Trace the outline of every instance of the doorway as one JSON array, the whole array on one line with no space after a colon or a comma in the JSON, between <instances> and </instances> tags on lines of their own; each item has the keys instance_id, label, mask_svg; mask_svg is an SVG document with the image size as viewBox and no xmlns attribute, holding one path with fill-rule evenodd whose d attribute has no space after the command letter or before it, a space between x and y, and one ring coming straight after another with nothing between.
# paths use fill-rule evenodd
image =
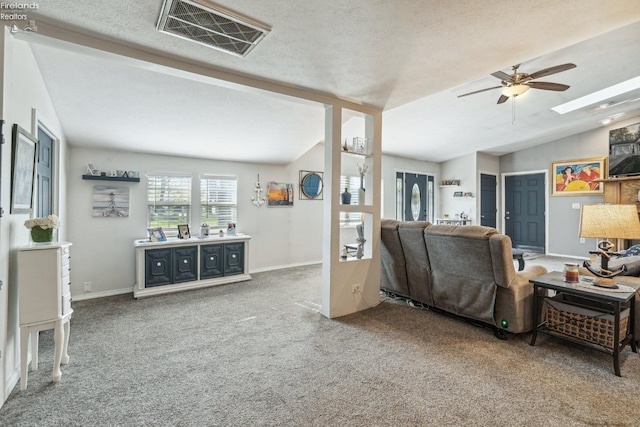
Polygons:
<instances>
[{"instance_id":1,"label":"doorway","mask_svg":"<svg viewBox=\"0 0 640 427\"><path fill-rule=\"evenodd\" d=\"M481 185L480 192L481 196L480 201L480 225L497 228L497 175L481 174Z\"/></svg>"},{"instance_id":2,"label":"doorway","mask_svg":"<svg viewBox=\"0 0 640 427\"><path fill-rule=\"evenodd\" d=\"M428 175L406 172L396 172L396 219L407 221L428 221L433 222L434 214L434 176Z\"/></svg>"},{"instance_id":3,"label":"doorway","mask_svg":"<svg viewBox=\"0 0 640 427\"><path fill-rule=\"evenodd\" d=\"M505 234L511 238L513 247L539 253L545 253L546 239L545 240L546 230L545 213L546 209L545 192L545 172L537 173L505 176L505 203L504 216Z\"/></svg>"}]
</instances>

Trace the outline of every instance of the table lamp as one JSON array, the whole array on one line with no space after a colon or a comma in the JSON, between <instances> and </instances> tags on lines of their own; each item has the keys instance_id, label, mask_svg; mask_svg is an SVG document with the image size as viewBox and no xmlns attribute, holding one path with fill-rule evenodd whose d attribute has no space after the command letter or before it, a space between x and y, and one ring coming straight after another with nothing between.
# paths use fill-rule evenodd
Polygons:
<instances>
[{"instance_id":1,"label":"table lamp","mask_svg":"<svg viewBox=\"0 0 640 427\"><path fill-rule=\"evenodd\" d=\"M626 271L626 265L614 271L610 270L608 264L612 255L618 255L610 250L615 246L607 239L640 239L640 223L637 209L635 205L614 205L604 204L602 205L583 205L581 209L579 231L579 237L602 239L597 244L598 251L589 251L589 253L599 255L601 259L599 269L593 268L588 261L584 261L584 267L597 276L594 281L595 285L604 287L617 288L617 286L612 278Z\"/></svg>"}]
</instances>

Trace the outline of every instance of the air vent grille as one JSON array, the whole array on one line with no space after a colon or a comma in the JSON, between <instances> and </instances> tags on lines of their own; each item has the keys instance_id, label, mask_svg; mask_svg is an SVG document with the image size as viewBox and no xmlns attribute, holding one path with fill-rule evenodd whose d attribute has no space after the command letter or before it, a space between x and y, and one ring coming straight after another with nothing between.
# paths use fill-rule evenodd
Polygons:
<instances>
[{"instance_id":1,"label":"air vent grille","mask_svg":"<svg viewBox=\"0 0 640 427\"><path fill-rule=\"evenodd\" d=\"M185 0L166 0L159 19L157 28L161 32L199 43L206 46L239 56L245 56L263 39L270 29L264 25L251 21L247 18L242 18L230 12L213 5L206 6L197 2Z\"/></svg>"}]
</instances>

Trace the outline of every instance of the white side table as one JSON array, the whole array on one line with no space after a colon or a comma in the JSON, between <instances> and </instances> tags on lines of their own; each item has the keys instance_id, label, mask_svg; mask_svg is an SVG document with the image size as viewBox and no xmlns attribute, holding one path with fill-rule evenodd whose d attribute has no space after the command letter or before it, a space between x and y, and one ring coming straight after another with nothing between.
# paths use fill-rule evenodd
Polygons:
<instances>
[{"instance_id":1,"label":"white side table","mask_svg":"<svg viewBox=\"0 0 640 427\"><path fill-rule=\"evenodd\" d=\"M73 312L71 308L70 283L70 242L48 244L34 244L20 248L18 252L18 288L21 348L21 379L20 386L21 390L26 390L28 379L28 356L29 342L31 342L32 369L37 370L38 363L39 332L43 330L54 329L55 347L53 369L53 381L58 382L61 378L60 363L65 364L69 362L68 347L70 328L70 319Z\"/></svg>"},{"instance_id":2,"label":"white side table","mask_svg":"<svg viewBox=\"0 0 640 427\"><path fill-rule=\"evenodd\" d=\"M62 375L60 365L69 363L68 347L70 328L70 320L73 309L56 320L20 325L21 339L21 370L20 389L25 391L28 381L28 346L31 341L32 356L31 365L31 370L38 370L38 364L39 332L45 330L54 329L54 338L55 344L53 370L53 382L59 382Z\"/></svg>"}]
</instances>

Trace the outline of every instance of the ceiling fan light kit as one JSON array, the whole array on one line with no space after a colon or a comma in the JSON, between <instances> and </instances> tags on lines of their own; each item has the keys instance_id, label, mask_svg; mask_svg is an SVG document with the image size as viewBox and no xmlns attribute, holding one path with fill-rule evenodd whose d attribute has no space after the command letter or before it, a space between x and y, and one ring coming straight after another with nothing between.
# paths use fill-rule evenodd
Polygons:
<instances>
[{"instance_id":1,"label":"ceiling fan light kit","mask_svg":"<svg viewBox=\"0 0 640 427\"><path fill-rule=\"evenodd\" d=\"M492 76L501 80L501 86L497 86L468 93L457 96L461 97L495 89L502 88L501 96L498 100L498 104L504 103L508 98L519 96L526 92L531 88L536 89L555 91L564 91L568 89L569 85L547 82L537 82L533 80L546 76L554 74L571 69L577 66L571 63L567 63L540 70L531 74L518 72L519 64L512 66L512 74L508 74L502 71L498 71L491 74Z\"/></svg>"}]
</instances>

